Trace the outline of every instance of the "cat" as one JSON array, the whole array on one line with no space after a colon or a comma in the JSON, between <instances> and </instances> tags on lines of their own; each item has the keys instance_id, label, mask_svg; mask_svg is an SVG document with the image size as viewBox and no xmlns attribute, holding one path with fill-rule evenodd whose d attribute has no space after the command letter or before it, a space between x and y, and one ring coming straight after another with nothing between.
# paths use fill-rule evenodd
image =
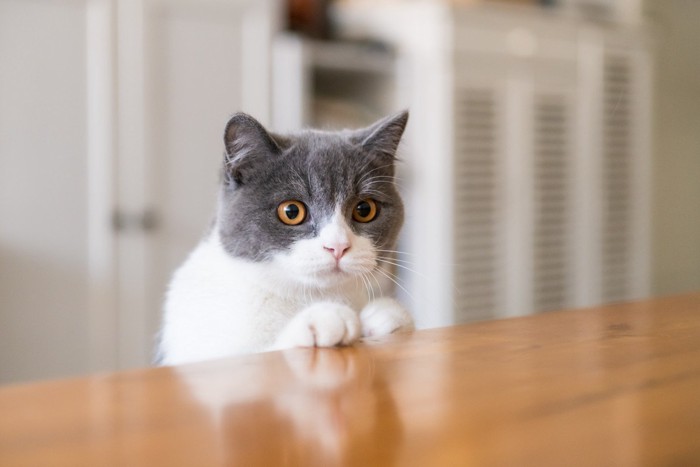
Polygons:
<instances>
[{"instance_id":1,"label":"cat","mask_svg":"<svg viewBox=\"0 0 700 467\"><path fill-rule=\"evenodd\" d=\"M404 215L402 202L396 187L394 175L397 148L408 120L408 111L402 111L359 130L326 131L308 130L286 136L269 132L255 118L243 113L233 115L224 130L225 150L216 216L210 231L173 275L166 296L156 359L159 364L172 365L241 354L297 347L350 345L364 336L376 336L413 329L413 319L407 310L391 296L384 296L394 281L391 265Z\"/></svg>"}]
</instances>

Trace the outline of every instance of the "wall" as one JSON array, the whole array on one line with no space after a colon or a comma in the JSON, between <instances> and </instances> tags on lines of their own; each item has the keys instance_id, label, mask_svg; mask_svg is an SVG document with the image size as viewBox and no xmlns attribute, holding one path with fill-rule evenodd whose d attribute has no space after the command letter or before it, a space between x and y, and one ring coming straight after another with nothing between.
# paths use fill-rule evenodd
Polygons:
<instances>
[{"instance_id":1,"label":"wall","mask_svg":"<svg viewBox=\"0 0 700 467\"><path fill-rule=\"evenodd\" d=\"M72 375L86 371L88 363L88 291L86 286L88 273L87 239L87 146L85 16L84 4L64 2L32 2L0 1L0 383L34 378Z\"/></svg>"},{"instance_id":2,"label":"wall","mask_svg":"<svg viewBox=\"0 0 700 467\"><path fill-rule=\"evenodd\" d=\"M653 243L653 292L658 295L671 294L700 289L700 50L700 29L697 22L700 17L700 2L693 0L648 1L647 11L655 27L657 46L655 73L656 77L654 106L653 205L654 238Z\"/></svg>"}]
</instances>

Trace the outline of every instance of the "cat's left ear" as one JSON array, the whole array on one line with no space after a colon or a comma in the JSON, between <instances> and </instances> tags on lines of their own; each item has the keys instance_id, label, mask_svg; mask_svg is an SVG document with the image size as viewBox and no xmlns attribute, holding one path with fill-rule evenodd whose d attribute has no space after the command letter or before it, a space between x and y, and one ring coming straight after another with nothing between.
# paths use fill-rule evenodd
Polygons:
<instances>
[{"instance_id":1,"label":"cat's left ear","mask_svg":"<svg viewBox=\"0 0 700 467\"><path fill-rule=\"evenodd\" d=\"M395 114L386 117L366 128L357 131L353 136L354 141L360 144L362 148L368 151L383 155L394 159L400 141L405 129L409 115L408 110L404 110Z\"/></svg>"}]
</instances>

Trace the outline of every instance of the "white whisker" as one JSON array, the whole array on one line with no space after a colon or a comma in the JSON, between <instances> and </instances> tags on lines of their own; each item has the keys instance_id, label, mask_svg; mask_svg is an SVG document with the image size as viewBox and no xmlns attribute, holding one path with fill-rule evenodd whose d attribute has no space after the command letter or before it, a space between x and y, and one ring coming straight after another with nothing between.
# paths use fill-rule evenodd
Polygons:
<instances>
[{"instance_id":1,"label":"white whisker","mask_svg":"<svg viewBox=\"0 0 700 467\"><path fill-rule=\"evenodd\" d=\"M389 253L395 253L405 255L413 256L417 255L415 253L411 253L399 250L391 250L381 249L377 249L374 251Z\"/></svg>"},{"instance_id":2,"label":"white whisker","mask_svg":"<svg viewBox=\"0 0 700 467\"><path fill-rule=\"evenodd\" d=\"M377 249L374 251L381 253L393 253L399 255L412 256L414 257L419 255L416 253L411 253L403 251L395 250L389 250ZM461 266L465 264L464 262L441 262L437 263L443 266ZM396 261L411 262L407 260L401 260L394 258ZM417 264L414 261L413 264Z\"/></svg>"},{"instance_id":3,"label":"white whisker","mask_svg":"<svg viewBox=\"0 0 700 467\"><path fill-rule=\"evenodd\" d=\"M410 272L418 275L426 279L428 279L429 278L425 275L406 266L386 260L381 259L377 259L380 261L384 263L393 265L394 266L402 268Z\"/></svg>"},{"instance_id":4,"label":"white whisker","mask_svg":"<svg viewBox=\"0 0 700 467\"><path fill-rule=\"evenodd\" d=\"M378 255L376 258L380 259L394 261L409 264L417 264L413 261L411 261L397 258Z\"/></svg>"},{"instance_id":5,"label":"white whisker","mask_svg":"<svg viewBox=\"0 0 700 467\"><path fill-rule=\"evenodd\" d=\"M379 290L380 296L383 296L383 290L380 283L374 275L371 269L370 271L368 271L371 277L373 278L377 285Z\"/></svg>"},{"instance_id":6,"label":"white whisker","mask_svg":"<svg viewBox=\"0 0 700 467\"><path fill-rule=\"evenodd\" d=\"M369 176L369 175L378 170L379 170L393 166L393 161L392 163L377 167L364 174L362 178L358 181L358 185L365 181Z\"/></svg>"},{"instance_id":7,"label":"white whisker","mask_svg":"<svg viewBox=\"0 0 700 467\"><path fill-rule=\"evenodd\" d=\"M364 272L362 272L359 277L360 277L362 281L367 294L367 300L371 300L371 294L370 289L368 286L367 280L365 276Z\"/></svg>"},{"instance_id":8,"label":"white whisker","mask_svg":"<svg viewBox=\"0 0 700 467\"><path fill-rule=\"evenodd\" d=\"M391 273L380 268L378 268L374 270L382 274L387 278L390 280L404 291L414 303L418 303L414 297L398 282L398 278L394 279L391 274Z\"/></svg>"}]
</instances>

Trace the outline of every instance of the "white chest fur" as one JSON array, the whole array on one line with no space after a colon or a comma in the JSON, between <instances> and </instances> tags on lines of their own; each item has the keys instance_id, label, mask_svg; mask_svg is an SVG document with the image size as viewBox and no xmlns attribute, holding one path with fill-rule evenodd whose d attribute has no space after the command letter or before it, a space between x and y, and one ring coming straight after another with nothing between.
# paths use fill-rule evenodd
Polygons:
<instances>
[{"instance_id":1,"label":"white chest fur","mask_svg":"<svg viewBox=\"0 0 700 467\"><path fill-rule=\"evenodd\" d=\"M360 279L349 280L335 286L321 289L308 285L290 283L286 278L286 271L280 271L281 265L274 262L256 263L232 257L223 248L217 236L213 234L197 247L175 274L168 290L159 351L162 364L174 364L266 350L272 347L276 338L295 315L310 303L325 301L343 303L355 310L360 310L367 304L369 292Z\"/></svg>"}]
</instances>

